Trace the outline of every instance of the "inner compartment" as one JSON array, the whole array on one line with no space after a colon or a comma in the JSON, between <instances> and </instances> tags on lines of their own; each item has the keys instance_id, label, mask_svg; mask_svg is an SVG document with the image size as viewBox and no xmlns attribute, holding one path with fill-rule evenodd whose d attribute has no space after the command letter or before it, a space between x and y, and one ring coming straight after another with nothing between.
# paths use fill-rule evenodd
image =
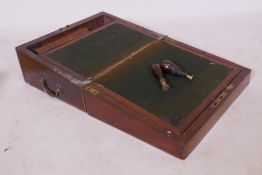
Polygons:
<instances>
[{"instance_id":1,"label":"inner compartment","mask_svg":"<svg viewBox=\"0 0 262 175\"><path fill-rule=\"evenodd\" d=\"M143 46L156 39L152 37L132 29L122 24L118 23L113 23L105 28L104 28L73 43L48 54L48 58L82 76L83 77L91 79L94 76L120 61L128 55L135 51L136 51Z\"/></svg>"},{"instance_id":2,"label":"inner compartment","mask_svg":"<svg viewBox=\"0 0 262 175\"><path fill-rule=\"evenodd\" d=\"M94 82L96 82L125 98L166 121L174 126L178 126L195 108L199 106L201 102L211 94L214 90L230 73L233 70L220 64L212 62L209 60L161 41L160 43L150 47L136 55L132 58L101 77ZM162 91L159 82L152 73L151 66L154 63L159 63L165 59L169 59L182 67L189 73L195 76L191 81L181 77L169 75L165 75L167 81L171 87L169 91L165 92Z\"/></svg>"},{"instance_id":3,"label":"inner compartment","mask_svg":"<svg viewBox=\"0 0 262 175\"><path fill-rule=\"evenodd\" d=\"M87 22L72 28L71 27L70 25L65 26L64 28L60 28L59 31L60 33L52 37L46 39L33 45L29 46L29 49L37 54L43 54L63 45L69 42L79 38L89 33L94 30L98 29L115 21L115 19L109 16L105 15L101 15Z\"/></svg>"}]
</instances>

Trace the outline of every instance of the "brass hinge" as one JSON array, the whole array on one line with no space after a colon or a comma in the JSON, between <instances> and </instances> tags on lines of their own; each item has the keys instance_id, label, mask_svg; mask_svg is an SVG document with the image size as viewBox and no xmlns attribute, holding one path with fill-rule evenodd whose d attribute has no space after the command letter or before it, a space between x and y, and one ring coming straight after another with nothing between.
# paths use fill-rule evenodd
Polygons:
<instances>
[{"instance_id":1,"label":"brass hinge","mask_svg":"<svg viewBox=\"0 0 262 175\"><path fill-rule=\"evenodd\" d=\"M92 94L95 95L99 94L99 91L96 89L90 86L87 86L84 88Z\"/></svg>"}]
</instances>

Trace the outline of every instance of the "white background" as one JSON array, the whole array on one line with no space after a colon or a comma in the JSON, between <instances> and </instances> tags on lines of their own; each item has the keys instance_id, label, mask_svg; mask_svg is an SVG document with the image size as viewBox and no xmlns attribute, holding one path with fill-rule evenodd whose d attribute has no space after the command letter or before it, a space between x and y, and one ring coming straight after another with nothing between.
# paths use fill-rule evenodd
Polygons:
<instances>
[{"instance_id":1,"label":"white background","mask_svg":"<svg viewBox=\"0 0 262 175\"><path fill-rule=\"evenodd\" d=\"M1 0L0 5L0 175L69 175L76 174L80 175L121 174L180 175L192 174L197 175L216 175L220 174L243 175L262 175L262 61L262 0L200 0L196 1L182 0L143 1L139 0L125 1L92 1L84 0L80 1L28 0ZM35 89L24 83L15 52L14 47L23 43L94 14L102 10L144 26L153 30L230 60L253 69L250 85L233 104L190 156L184 161L178 159L122 132L105 124L70 106Z\"/></svg>"}]
</instances>

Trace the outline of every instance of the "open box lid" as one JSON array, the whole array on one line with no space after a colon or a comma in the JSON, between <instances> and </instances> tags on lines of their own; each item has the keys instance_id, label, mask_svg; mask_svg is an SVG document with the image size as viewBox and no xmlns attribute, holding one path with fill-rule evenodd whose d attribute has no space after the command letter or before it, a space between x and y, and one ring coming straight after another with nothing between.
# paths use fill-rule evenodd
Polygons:
<instances>
[{"instance_id":1,"label":"open box lid","mask_svg":"<svg viewBox=\"0 0 262 175\"><path fill-rule=\"evenodd\" d=\"M95 16L88 23L78 24L74 27L66 27L60 37L57 36L46 39L39 44L30 48L41 57L78 80L84 82L83 86L91 83L92 87L104 92L100 94L101 98L106 95L112 98L116 98L130 108L135 108L142 112L147 122L149 117L154 122L158 122L162 126L171 130L178 135L182 134L199 115L200 113L204 111L229 84L232 79L239 73L239 67L234 64L207 54L196 49L191 48L179 42L175 42L169 38L147 30L110 15L102 13ZM158 84L158 82L152 74L150 68L151 64L160 62L164 59L169 59L180 65L195 76L195 79L188 81L182 78L171 76L166 77L172 88L167 92L162 92Z\"/></svg>"}]
</instances>

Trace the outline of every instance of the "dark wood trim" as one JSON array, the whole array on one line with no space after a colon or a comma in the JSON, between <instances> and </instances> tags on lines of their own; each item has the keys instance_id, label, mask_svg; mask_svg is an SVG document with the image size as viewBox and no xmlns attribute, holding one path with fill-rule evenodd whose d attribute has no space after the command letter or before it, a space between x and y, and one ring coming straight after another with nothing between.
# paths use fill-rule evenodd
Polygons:
<instances>
[{"instance_id":1,"label":"dark wood trim","mask_svg":"<svg viewBox=\"0 0 262 175\"><path fill-rule=\"evenodd\" d=\"M224 113L231 105L233 102L241 93L249 83L250 80L251 70L246 68L243 68L236 78L234 78L230 84L234 86L234 88L232 89L228 89L226 88L225 90L228 94L221 104L214 109L209 105L207 109L199 116L197 120L192 123L183 134L183 138L179 140L181 140L185 146L183 152L183 157L186 158L193 150L209 131Z\"/></svg>"}]
</instances>

